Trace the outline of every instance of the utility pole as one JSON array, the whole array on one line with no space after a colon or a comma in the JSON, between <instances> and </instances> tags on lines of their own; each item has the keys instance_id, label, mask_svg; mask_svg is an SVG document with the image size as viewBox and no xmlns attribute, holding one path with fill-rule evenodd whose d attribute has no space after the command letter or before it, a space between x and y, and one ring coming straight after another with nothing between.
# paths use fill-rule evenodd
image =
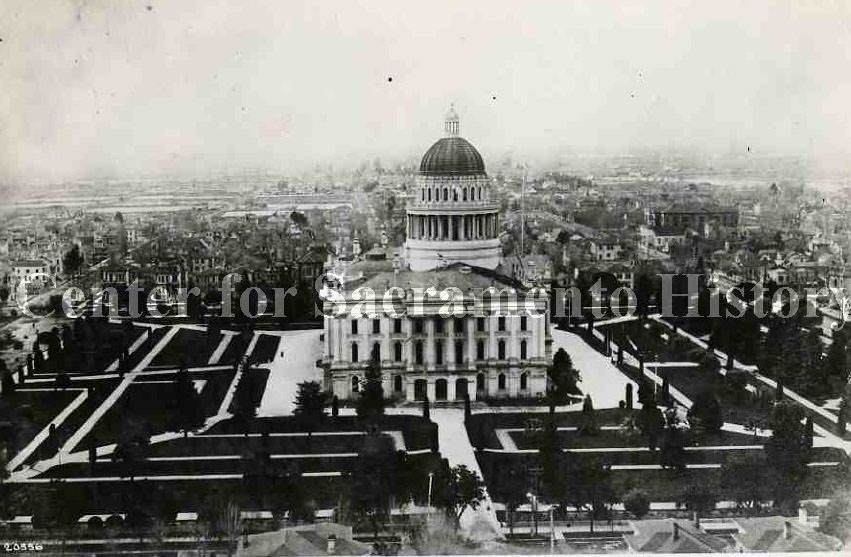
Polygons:
<instances>
[{"instance_id":1,"label":"utility pole","mask_svg":"<svg viewBox=\"0 0 851 557\"><path fill-rule=\"evenodd\" d=\"M428 484L427 507L427 524L430 520L431 502L432 497L433 475L435 474L431 471L428 475L429 480Z\"/></svg>"},{"instance_id":2,"label":"utility pole","mask_svg":"<svg viewBox=\"0 0 851 557\"><path fill-rule=\"evenodd\" d=\"M549 511L550 525L550 554L554 554L554 545L555 539L554 524L553 509L553 505L550 505Z\"/></svg>"},{"instance_id":3,"label":"utility pole","mask_svg":"<svg viewBox=\"0 0 851 557\"><path fill-rule=\"evenodd\" d=\"M521 263L525 252L524 250L525 246L525 197L526 175L527 169L524 162L521 183L521 210L520 221L521 227L520 254Z\"/></svg>"}]
</instances>

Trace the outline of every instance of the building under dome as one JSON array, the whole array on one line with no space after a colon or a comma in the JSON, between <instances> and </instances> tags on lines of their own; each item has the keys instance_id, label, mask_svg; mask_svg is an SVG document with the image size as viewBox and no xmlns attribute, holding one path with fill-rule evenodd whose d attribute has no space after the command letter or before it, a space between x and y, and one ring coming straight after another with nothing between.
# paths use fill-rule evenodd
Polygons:
<instances>
[{"instance_id":1,"label":"building under dome","mask_svg":"<svg viewBox=\"0 0 851 557\"><path fill-rule=\"evenodd\" d=\"M459 262L490 269L498 267L500 257L499 222L499 206L491 197L491 189L482 157L471 143L459 136L459 118L452 108L445 118L445 136L432 145L422 158L415 194L407 211L407 239L405 246L407 263L413 271L424 271Z\"/></svg>"},{"instance_id":2,"label":"building under dome","mask_svg":"<svg viewBox=\"0 0 851 557\"><path fill-rule=\"evenodd\" d=\"M321 292L325 313L324 351L325 387L342 400L359 396L370 361L379 362L385 396L403 400L449 401L501 397L544 397L547 387L547 368L551 360L551 341L547 290L505 273L505 266L500 266L499 207L492 196L482 157L471 144L459 136L459 118L452 108L445 118L445 136L425 152L420 167L416 193L407 211L407 239L403 250L394 261L364 259L350 264L342 262L332 273L336 278Z\"/></svg>"}]
</instances>

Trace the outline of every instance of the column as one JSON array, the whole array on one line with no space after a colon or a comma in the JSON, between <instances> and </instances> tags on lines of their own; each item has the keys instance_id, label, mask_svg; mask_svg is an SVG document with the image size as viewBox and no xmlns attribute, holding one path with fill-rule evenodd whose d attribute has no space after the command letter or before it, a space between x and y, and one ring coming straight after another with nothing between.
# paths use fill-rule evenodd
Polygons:
<instances>
[{"instance_id":1,"label":"column","mask_svg":"<svg viewBox=\"0 0 851 557\"><path fill-rule=\"evenodd\" d=\"M456 385L454 376L448 376L447 379L447 400L452 401L456 400Z\"/></svg>"},{"instance_id":2,"label":"column","mask_svg":"<svg viewBox=\"0 0 851 557\"><path fill-rule=\"evenodd\" d=\"M427 396L430 402L434 402L436 400L435 389L435 378L427 378Z\"/></svg>"},{"instance_id":3,"label":"column","mask_svg":"<svg viewBox=\"0 0 851 557\"><path fill-rule=\"evenodd\" d=\"M455 337L455 318L451 317L446 320L445 326L447 333L448 344L447 348L446 361L449 365L449 369L456 369L456 365L457 363L455 357L456 353L455 348L455 344L457 340Z\"/></svg>"},{"instance_id":4,"label":"column","mask_svg":"<svg viewBox=\"0 0 851 557\"><path fill-rule=\"evenodd\" d=\"M506 317L508 331L510 334L507 349L507 354L508 358L517 360L520 356L519 351L519 336L518 332L519 324L519 317L515 315L510 315Z\"/></svg>"},{"instance_id":5,"label":"column","mask_svg":"<svg viewBox=\"0 0 851 557\"><path fill-rule=\"evenodd\" d=\"M415 343L412 339L413 333L413 322L409 319L404 319L403 324L403 330L406 336L407 341L404 345L407 353L407 369L412 371L415 361L414 347ZM410 387L413 394L413 382L411 381ZM412 393L410 400L413 400L413 395Z\"/></svg>"},{"instance_id":6,"label":"column","mask_svg":"<svg viewBox=\"0 0 851 557\"><path fill-rule=\"evenodd\" d=\"M535 336L535 343L537 346L536 354L533 356L541 358L546 357L545 349L546 331L546 322L547 316L546 314L538 318L534 319L537 323L537 330Z\"/></svg>"},{"instance_id":7,"label":"column","mask_svg":"<svg viewBox=\"0 0 851 557\"><path fill-rule=\"evenodd\" d=\"M330 359L332 355L331 352L332 347L331 330L331 317L325 317L323 321L324 335L324 356L326 359Z\"/></svg>"},{"instance_id":8,"label":"column","mask_svg":"<svg viewBox=\"0 0 851 557\"><path fill-rule=\"evenodd\" d=\"M435 326L434 319L428 318L426 322L426 330L427 336L425 350L425 362L428 368L433 368L436 361L435 343L434 332Z\"/></svg>"},{"instance_id":9,"label":"column","mask_svg":"<svg viewBox=\"0 0 851 557\"><path fill-rule=\"evenodd\" d=\"M475 401L476 399L477 392L475 379L471 381L469 379L468 381L467 390L469 397L471 401Z\"/></svg>"},{"instance_id":10,"label":"column","mask_svg":"<svg viewBox=\"0 0 851 557\"><path fill-rule=\"evenodd\" d=\"M405 397L406 401L414 401L415 397L414 386L414 379L405 378Z\"/></svg>"},{"instance_id":11,"label":"column","mask_svg":"<svg viewBox=\"0 0 851 557\"><path fill-rule=\"evenodd\" d=\"M476 344L474 336L475 324L475 317L465 316L465 323L467 334L466 333L467 343L467 357L469 362L474 362L476 357Z\"/></svg>"},{"instance_id":12,"label":"column","mask_svg":"<svg viewBox=\"0 0 851 557\"><path fill-rule=\"evenodd\" d=\"M394 354L391 341L392 321L388 318L384 316L379 317L380 323L380 339L379 341L381 346L382 358L385 360L393 360Z\"/></svg>"}]
</instances>

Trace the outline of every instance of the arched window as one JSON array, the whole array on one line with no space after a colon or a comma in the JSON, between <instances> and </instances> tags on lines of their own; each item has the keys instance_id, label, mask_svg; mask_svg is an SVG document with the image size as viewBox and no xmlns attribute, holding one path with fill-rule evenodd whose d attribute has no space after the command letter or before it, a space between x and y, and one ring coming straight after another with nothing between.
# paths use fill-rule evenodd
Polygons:
<instances>
[{"instance_id":1,"label":"arched window","mask_svg":"<svg viewBox=\"0 0 851 557\"><path fill-rule=\"evenodd\" d=\"M359 384L360 382L358 377L357 376L353 376L351 380L351 388L352 392L356 393L359 392Z\"/></svg>"},{"instance_id":2,"label":"arched window","mask_svg":"<svg viewBox=\"0 0 851 557\"><path fill-rule=\"evenodd\" d=\"M402 360L402 344L399 340L394 343L394 359L397 363L398 362Z\"/></svg>"},{"instance_id":3,"label":"arched window","mask_svg":"<svg viewBox=\"0 0 851 557\"><path fill-rule=\"evenodd\" d=\"M359 360L358 347L357 343L352 343L351 348L351 359L352 363L357 363Z\"/></svg>"},{"instance_id":4,"label":"arched window","mask_svg":"<svg viewBox=\"0 0 851 557\"><path fill-rule=\"evenodd\" d=\"M526 374L525 372L521 374L520 379L520 390L524 391L528 389L528 384L527 386L528 379L527 372Z\"/></svg>"},{"instance_id":5,"label":"arched window","mask_svg":"<svg viewBox=\"0 0 851 557\"><path fill-rule=\"evenodd\" d=\"M498 343L498 359L500 360L504 360L505 358L505 342L501 339Z\"/></svg>"},{"instance_id":6,"label":"arched window","mask_svg":"<svg viewBox=\"0 0 851 557\"><path fill-rule=\"evenodd\" d=\"M380 346L381 345L377 342L373 344L371 354L371 359L374 361L380 361L381 357Z\"/></svg>"},{"instance_id":7,"label":"arched window","mask_svg":"<svg viewBox=\"0 0 851 557\"><path fill-rule=\"evenodd\" d=\"M425 189L421 189L421 201L425 202L425 195L426 197L425 190Z\"/></svg>"},{"instance_id":8,"label":"arched window","mask_svg":"<svg viewBox=\"0 0 851 557\"><path fill-rule=\"evenodd\" d=\"M524 361L527 357L527 344L526 340L522 340L520 344L520 359Z\"/></svg>"},{"instance_id":9,"label":"arched window","mask_svg":"<svg viewBox=\"0 0 851 557\"><path fill-rule=\"evenodd\" d=\"M432 198L432 192L430 187L428 190L428 201L431 202Z\"/></svg>"},{"instance_id":10,"label":"arched window","mask_svg":"<svg viewBox=\"0 0 851 557\"><path fill-rule=\"evenodd\" d=\"M440 339L435 342L435 362L438 366L443 364L443 343Z\"/></svg>"},{"instance_id":11,"label":"arched window","mask_svg":"<svg viewBox=\"0 0 851 557\"><path fill-rule=\"evenodd\" d=\"M476 387L477 391L481 391L485 390L485 377L483 373L478 373L476 377Z\"/></svg>"},{"instance_id":12,"label":"arched window","mask_svg":"<svg viewBox=\"0 0 851 557\"><path fill-rule=\"evenodd\" d=\"M468 195L467 194L467 189L465 186L462 193L462 200L466 202L467 200Z\"/></svg>"},{"instance_id":13,"label":"arched window","mask_svg":"<svg viewBox=\"0 0 851 557\"><path fill-rule=\"evenodd\" d=\"M482 189L480 185L477 192L478 200L482 201Z\"/></svg>"},{"instance_id":14,"label":"arched window","mask_svg":"<svg viewBox=\"0 0 851 557\"><path fill-rule=\"evenodd\" d=\"M500 373L498 377L498 389L501 390L505 390L506 388L506 377L504 373Z\"/></svg>"},{"instance_id":15,"label":"arched window","mask_svg":"<svg viewBox=\"0 0 851 557\"><path fill-rule=\"evenodd\" d=\"M455 362L459 364L463 363L464 359L463 352L464 346L463 341L456 341L455 346Z\"/></svg>"},{"instance_id":16,"label":"arched window","mask_svg":"<svg viewBox=\"0 0 851 557\"><path fill-rule=\"evenodd\" d=\"M401 392L403 389L403 380L401 375L398 375L394 376L394 391L397 392Z\"/></svg>"},{"instance_id":17,"label":"arched window","mask_svg":"<svg viewBox=\"0 0 851 557\"><path fill-rule=\"evenodd\" d=\"M453 201L457 202L458 200L458 192L456 188L454 191L453 189Z\"/></svg>"},{"instance_id":18,"label":"arched window","mask_svg":"<svg viewBox=\"0 0 851 557\"><path fill-rule=\"evenodd\" d=\"M478 342L477 340L477 360L484 360L485 358L485 346L483 341L479 340Z\"/></svg>"},{"instance_id":19,"label":"arched window","mask_svg":"<svg viewBox=\"0 0 851 557\"><path fill-rule=\"evenodd\" d=\"M448 201L449 199L449 192L448 188L444 187L443 192L443 201Z\"/></svg>"}]
</instances>

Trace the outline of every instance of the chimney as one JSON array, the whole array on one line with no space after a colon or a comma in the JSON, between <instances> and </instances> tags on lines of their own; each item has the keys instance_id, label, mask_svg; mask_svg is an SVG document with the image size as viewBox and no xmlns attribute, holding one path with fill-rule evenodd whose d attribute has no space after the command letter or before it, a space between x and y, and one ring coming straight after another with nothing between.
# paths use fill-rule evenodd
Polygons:
<instances>
[{"instance_id":1,"label":"chimney","mask_svg":"<svg viewBox=\"0 0 851 557\"><path fill-rule=\"evenodd\" d=\"M679 537L679 526L675 521L673 524L673 539L678 541Z\"/></svg>"},{"instance_id":2,"label":"chimney","mask_svg":"<svg viewBox=\"0 0 851 557\"><path fill-rule=\"evenodd\" d=\"M700 529L700 520L699 515L697 511L693 511L693 520L695 528Z\"/></svg>"},{"instance_id":3,"label":"chimney","mask_svg":"<svg viewBox=\"0 0 851 557\"><path fill-rule=\"evenodd\" d=\"M336 549L336 536L332 534L328 536L327 541L327 554L331 555L335 553Z\"/></svg>"},{"instance_id":4,"label":"chimney","mask_svg":"<svg viewBox=\"0 0 851 557\"><path fill-rule=\"evenodd\" d=\"M784 539L788 540L792 538L792 526L790 521L784 521L784 528L783 532L784 536Z\"/></svg>"},{"instance_id":5,"label":"chimney","mask_svg":"<svg viewBox=\"0 0 851 557\"><path fill-rule=\"evenodd\" d=\"M798 520L799 524L804 525L808 525L808 512L805 506L800 506L798 510Z\"/></svg>"}]
</instances>

